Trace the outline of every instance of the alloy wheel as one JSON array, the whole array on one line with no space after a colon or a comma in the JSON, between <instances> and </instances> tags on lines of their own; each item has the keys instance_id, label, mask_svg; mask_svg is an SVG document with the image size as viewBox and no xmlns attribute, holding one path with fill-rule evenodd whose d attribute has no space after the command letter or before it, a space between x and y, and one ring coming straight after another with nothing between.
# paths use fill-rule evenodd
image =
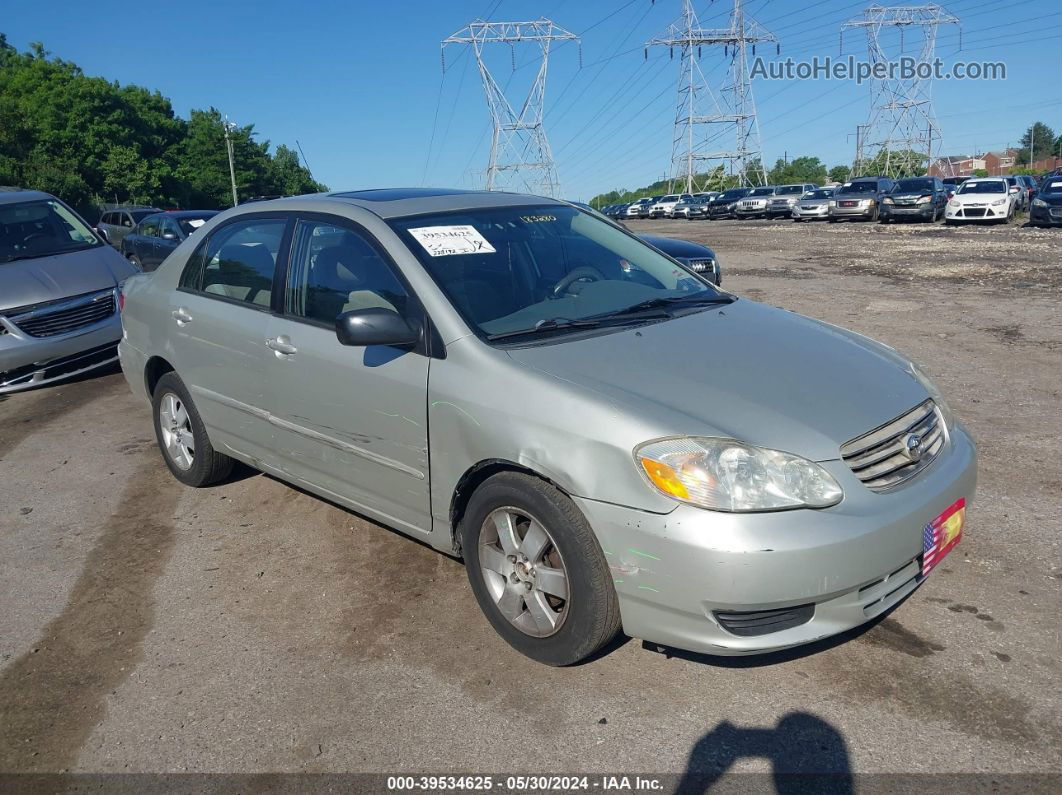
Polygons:
<instances>
[{"instance_id":1,"label":"alloy wheel","mask_svg":"<svg viewBox=\"0 0 1062 795\"><path fill-rule=\"evenodd\" d=\"M480 530L479 559L481 573L488 592L499 611L509 622L529 636L547 637L558 632L567 617L569 602L569 578L561 555L552 537L544 525L521 508L503 507L490 512Z\"/></svg>"},{"instance_id":2,"label":"alloy wheel","mask_svg":"<svg viewBox=\"0 0 1062 795\"><path fill-rule=\"evenodd\" d=\"M195 451L195 441L189 414L181 398L173 392L167 392L160 401L158 419L164 447L168 456L179 469L186 470L191 468L194 461Z\"/></svg>"}]
</instances>

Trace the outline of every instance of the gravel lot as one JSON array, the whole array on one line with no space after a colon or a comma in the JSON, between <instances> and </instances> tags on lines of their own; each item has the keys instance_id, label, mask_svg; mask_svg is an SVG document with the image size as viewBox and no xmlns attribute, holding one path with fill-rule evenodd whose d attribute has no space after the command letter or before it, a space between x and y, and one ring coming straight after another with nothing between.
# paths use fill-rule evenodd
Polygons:
<instances>
[{"instance_id":1,"label":"gravel lot","mask_svg":"<svg viewBox=\"0 0 1062 795\"><path fill-rule=\"evenodd\" d=\"M155 448L147 406L133 400L118 372L0 400L0 761L0 771L203 771L628 772L736 771L933 772L1062 772L1062 646L1060 642L1062 491L1062 230L731 222L632 222L631 229L707 241L724 263L724 286L737 293L858 330L905 351L932 373L981 445L980 486L964 542L908 601L871 628L830 643L768 658L731 660L657 653L632 640L584 666L555 671L511 652L479 614L459 562L268 477L246 471L216 489L188 491L171 478Z\"/></svg>"}]
</instances>

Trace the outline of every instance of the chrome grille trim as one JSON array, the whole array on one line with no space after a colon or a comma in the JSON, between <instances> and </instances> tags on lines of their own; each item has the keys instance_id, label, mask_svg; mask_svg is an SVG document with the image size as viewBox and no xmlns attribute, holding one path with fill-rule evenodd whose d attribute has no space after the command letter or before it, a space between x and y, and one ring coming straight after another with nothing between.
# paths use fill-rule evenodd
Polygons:
<instances>
[{"instance_id":1,"label":"chrome grille trim","mask_svg":"<svg viewBox=\"0 0 1062 795\"><path fill-rule=\"evenodd\" d=\"M72 298L39 305L7 316L10 322L27 334L36 337L50 337L73 332L106 319L116 312L116 302L113 288Z\"/></svg>"},{"instance_id":2,"label":"chrome grille trim","mask_svg":"<svg viewBox=\"0 0 1062 795\"><path fill-rule=\"evenodd\" d=\"M846 443L840 449L842 458L859 480L874 492L884 492L910 479L930 465L946 444L946 428L938 409L932 400L927 400L894 420ZM907 441L914 435L920 439L919 455L913 458L907 451Z\"/></svg>"}]
</instances>

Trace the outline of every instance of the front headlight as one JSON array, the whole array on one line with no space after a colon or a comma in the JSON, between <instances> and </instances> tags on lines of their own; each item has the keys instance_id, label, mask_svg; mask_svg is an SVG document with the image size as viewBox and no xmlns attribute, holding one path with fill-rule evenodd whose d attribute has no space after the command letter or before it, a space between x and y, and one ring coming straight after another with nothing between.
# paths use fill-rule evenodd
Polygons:
<instances>
[{"instance_id":1,"label":"front headlight","mask_svg":"<svg viewBox=\"0 0 1062 795\"><path fill-rule=\"evenodd\" d=\"M835 207L836 205L836 201L832 199L828 201L828 207Z\"/></svg>"},{"instance_id":2,"label":"front headlight","mask_svg":"<svg viewBox=\"0 0 1062 795\"><path fill-rule=\"evenodd\" d=\"M924 373L918 365L913 362L909 362L908 372L924 387L939 409L944 421L946 428L951 429L953 422L953 414L950 407L937 386L928 375Z\"/></svg>"},{"instance_id":3,"label":"front headlight","mask_svg":"<svg viewBox=\"0 0 1062 795\"><path fill-rule=\"evenodd\" d=\"M1008 199L1002 198L1004 199L999 199L995 200L992 202L992 206L1000 206L1006 203L1007 203Z\"/></svg>"},{"instance_id":4,"label":"front headlight","mask_svg":"<svg viewBox=\"0 0 1062 795\"><path fill-rule=\"evenodd\" d=\"M635 451L635 457L649 481L660 492L677 500L707 509L731 512L767 511L802 507L821 508L833 505L841 500L843 493L836 481L819 465L800 457L779 451L756 447L731 439L695 437L677 437L642 444Z\"/></svg>"},{"instance_id":5,"label":"front headlight","mask_svg":"<svg viewBox=\"0 0 1062 795\"><path fill-rule=\"evenodd\" d=\"M1046 202L1040 198L1036 198L1032 200L1032 205L1038 207L1042 207L1046 206Z\"/></svg>"},{"instance_id":6,"label":"front headlight","mask_svg":"<svg viewBox=\"0 0 1062 795\"><path fill-rule=\"evenodd\" d=\"M926 204L931 202L933 197L929 196L924 196L917 199L917 204Z\"/></svg>"},{"instance_id":7,"label":"front headlight","mask_svg":"<svg viewBox=\"0 0 1062 795\"><path fill-rule=\"evenodd\" d=\"M953 208L957 208L961 206L961 202L957 199L953 199L948 202L948 206Z\"/></svg>"},{"instance_id":8,"label":"front headlight","mask_svg":"<svg viewBox=\"0 0 1062 795\"><path fill-rule=\"evenodd\" d=\"M887 204L890 205L894 204L894 200L890 197L885 197L882 201L883 204Z\"/></svg>"}]
</instances>

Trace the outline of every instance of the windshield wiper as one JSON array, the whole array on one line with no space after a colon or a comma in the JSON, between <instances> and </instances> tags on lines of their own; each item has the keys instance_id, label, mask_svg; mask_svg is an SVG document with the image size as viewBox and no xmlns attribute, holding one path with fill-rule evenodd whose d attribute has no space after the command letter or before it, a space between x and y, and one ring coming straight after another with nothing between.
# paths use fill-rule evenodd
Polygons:
<instances>
[{"instance_id":1,"label":"windshield wiper","mask_svg":"<svg viewBox=\"0 0 1062 795\"><path fill-rule=\"evenodd\" d=\"M487 335L487 340L492 341L512 337L537 334L572 328L595 328L602 325L602 319L584 319L552 318L537 322L534 326L527 328L494 333Z\"/></svg>"},{"instance_id":2,"label":"windshield wiper","mask_svg":"<svg viewBox=\"0 0 1062 795\"><path fill-rule=\"evenodd\" d=\"M645 311L660 308L679 306L702 306L731 303L737 299L729 295L717 294L706 295L698 293L690 295L652 298L617 311L594 317L603 318L639 314Z\"/></svg>"}]
</instances>

